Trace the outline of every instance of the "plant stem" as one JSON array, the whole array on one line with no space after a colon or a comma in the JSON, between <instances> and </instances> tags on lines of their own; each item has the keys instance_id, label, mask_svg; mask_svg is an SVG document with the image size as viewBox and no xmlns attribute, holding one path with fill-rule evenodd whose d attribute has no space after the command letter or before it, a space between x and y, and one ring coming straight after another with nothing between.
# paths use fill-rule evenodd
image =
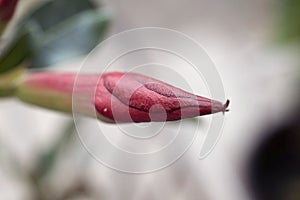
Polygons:
<instances>
[{"instance_id":1,"label":"plant stem","mask_svg":"<svg viewBox=\"0 0 300 200\"><path fill-rule=\"evenodd\" d=\"M0 97L9 97L14 95L16 88L16 83L19 77L23 74L24 68L24 66L22 65L17 68L4 74L1 74L0 77Z\"/></svg>"}]
</instances>

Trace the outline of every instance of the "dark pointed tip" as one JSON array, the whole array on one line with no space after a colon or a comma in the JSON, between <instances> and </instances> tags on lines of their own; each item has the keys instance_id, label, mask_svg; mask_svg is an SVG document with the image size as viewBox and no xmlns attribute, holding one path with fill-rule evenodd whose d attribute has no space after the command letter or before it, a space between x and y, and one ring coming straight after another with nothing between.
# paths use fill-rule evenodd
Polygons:
<instances>
[{"instance_id":1,"label":"dark pointed tip","mask_svg":"<svg viewBox=\"0 0 300 200\"><path fill-rule=\"evenodd\" d=\"M230 104L230 100L228 98L226 102L224 105L224 109L228 108L229 104Z\"/></svg>"},{"instance_id":2,"label":"dark pointed tip","mask_svg":"<svg viewBox=\"0 0 300 200\"><path fill-rule=\"evenodd\" d=\"M224 109L223 113L230 111L228 110L230 109L227 109L230 103L230 101L228 98L224 105Z\"/></svg>"}]
</instances>

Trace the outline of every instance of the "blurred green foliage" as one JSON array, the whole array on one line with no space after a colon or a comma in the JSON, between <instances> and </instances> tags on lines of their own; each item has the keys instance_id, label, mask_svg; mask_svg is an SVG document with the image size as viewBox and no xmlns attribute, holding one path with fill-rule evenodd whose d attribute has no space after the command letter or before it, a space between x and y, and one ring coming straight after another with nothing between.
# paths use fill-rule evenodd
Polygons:
<instances>
[{"instance_id":1,"label":"blurred green foliage","mask_svg":"<svg viewBox=\"0 0 300 200\"><path fill-rule=\"evenodd\" d=\"M108 28L109 21L109 17L105 11L100 9L89 0L55 0L51 1L47 1L42 5L35 9L20 21L15 28L14 32L7 42L1 43L0 64L0 73L8 71L20 65L24 60L28 61L28 68L41 68L46 67L75 58L75 57L89 53L103 38Z\"/></svg>"},{"instance_id":2,"label":"blurred green foliage","mask_svg":"<svg viewBox=\"0 0 300 200\"><path fill-rule=\"evenodd\" d=\"M279 21L280 35L280 39L286 42L291 43L289 42L294 42L298 43L299 46L300 44L300 1L298 0L279 0L278 8L279 12Z\"/></svg>"}]
</instances>

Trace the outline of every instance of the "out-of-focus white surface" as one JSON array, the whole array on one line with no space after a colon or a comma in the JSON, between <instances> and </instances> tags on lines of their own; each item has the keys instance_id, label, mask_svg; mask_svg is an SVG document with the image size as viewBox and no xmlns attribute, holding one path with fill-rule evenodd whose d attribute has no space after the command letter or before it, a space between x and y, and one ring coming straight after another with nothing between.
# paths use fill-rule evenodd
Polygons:
<instances>
[{"instance_id":1,"label":"out-of-focus white surface","mask_svg":"<svg viewBox=\"0 0 300 200\"><path fill-rule=\"evenodd\" d=\"M198 160L196 156L199 149L194 145L185 156L172 166L159 172L143 175L131 175L121 173L108 169L86 155L78 158L86 153L83 148L66 153L52 178L54 190L60 191L64 189L63 185L71 184L79 173L91 186L92 191L101 195L105 199L152 199L186 199L233 200L248 199L248 195L244 186L243 177L244 164L253 145L261 137L259 130L279 121L285 115L292 104L296 66L295 56L290 50L272 46L268 38L272 37L274 14L272 10L274 4L272 0L260 1L208 1L160 1L132 0L124 1L114 0L110 1L106 0L102 3L114 14L114 20L109 35L128 29L147 26L156 26L174 29L182 32L190 36L203 46L214 62L222 78L227 96L231 101L230 112L226 113L226 119L222 136L213 152L205 160ZM26 105L16 100L6 99L0 101L0 145L5 144L5 148L10 149L20 163L29 168L34 164L36 157L41 150L46 150L58 135L56 130L70 118L66 115ZM23 179L16 175L8 173L9 168L5 167L10 157L4 156L0 169L0 195L1 199L20 199L22 195L28 196L26 191L27 187L22 184ZM75 69L81 66L79 62L66 64L66 69L70 68ZM82 164L88 162L88 166L81 169ZM64 180L60 180L63 173ZM11 188L6 190L1 188Z\"/></svg>"}]
</instances>

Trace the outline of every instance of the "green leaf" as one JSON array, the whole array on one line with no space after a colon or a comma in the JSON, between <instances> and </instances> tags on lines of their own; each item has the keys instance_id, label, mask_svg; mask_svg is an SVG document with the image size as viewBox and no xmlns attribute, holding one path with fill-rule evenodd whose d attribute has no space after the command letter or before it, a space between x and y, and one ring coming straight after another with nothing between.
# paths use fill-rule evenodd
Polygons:
<instances>
[{"instance_id":1,"label":"green leaf","mask_svg":"<svg viewBox=\"0 0 300 200\"><path fill-rule=\"evenodd\" d=\"M280 39L285 42L297 42L299 45L300 39L300 1L298 0L279 0L278 7L279 15L277 16L278 20L278 24L280 29L279 32L279 39Z\"/></svg>"},{"instance_id":2,"label":"green leaf","mask_svg":"<svg viewBox=\"0 0 300 200\"><path fill-rule=\"evenodd\" d=\"M36 68L45 67L61 62L89 53L99 42L103 38L108 26L108 16L101 11L85 11L74 16L54 27L53 27L46 32L32 28L31 37L31 50L33 54L31 67Z\"/></svg>"},{"instance_id":3,"label":"green leaf","mask_svg":"<svg viewBox=\"0 0 300 200\"><path fill-rule=\"evenodd\" d=\"M29 57L30 53L29 46L29 33L24 30L20 29L16 30L17 34L15 34L6 41L2 42L0 46L0 73L2 73L14 68L21 64L26 57Z\"/></svg>"},{"instance_id":4,"label":"green leaf","mask_svg":"<svg viewBox=\"0 0 300 200\"><path fill-rule=\"evenodd\" d=\"M25 23L29 21L35 21L35 23L39 25L42 29L42 30L46 31L55 26L63 22L73 16L83 11L90 10L94 10L98 8L89 0L71 0L73 1L67 0L48 0L38 8L28 15L23 21Z\"/></svg>"},{"instance_id":5,"label":"green leaf","mask_svg":"<svg viewBox=\"0 0 300 200\"><path fill-rule=\"evenodd\" d=\"M10 38L9 42L2 44L2 51L0 51L0 74L16 67L25 59L31 61L28 68L39 68L46 67L89 53L103 38L108 28L109 21L109 17L106 12L98 8L89 0L49 0L29 14L17 25L15 34Z\"/></svg>"}]
</instances>

